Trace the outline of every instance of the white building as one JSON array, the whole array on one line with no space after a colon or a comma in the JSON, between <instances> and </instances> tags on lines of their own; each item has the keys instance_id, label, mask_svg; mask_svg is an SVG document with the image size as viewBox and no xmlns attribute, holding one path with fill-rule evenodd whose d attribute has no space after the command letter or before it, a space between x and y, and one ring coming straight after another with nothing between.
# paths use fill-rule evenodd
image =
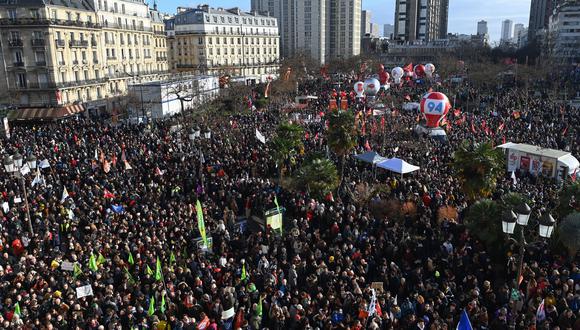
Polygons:
<instances>
[{"instance_id":1,"label":"white building","mask_svg":"<svg viewBox=\"0 0 580 330\"><path fill-rule=\"evenodd\" d=\"M550 19L548 38L548 51L557 64L568 65L580 62L580 3L576 2L565 3L557 7Z\"/></svg>"},{"instance_id":2,"label":"white building","mask_svg":"<svg viewBox=\"0 0 580 330\"><path fill-rule=\"evenodd\" d=\"M523 23L518 23L514 25L513 32L513 42L517 44L520 37L520 35L525 28Z\"/></svg>"},{"instance_id":3,"label":"white building","mask_svg":"<svg viewBox=\"0 0 580 330\"><path fill-rule=\"evenodd\" d=\"M510 42L513 36L513 21L508 19L507 19L502 22L501 37L500 42Z\"/></svg>"},{"instance_id":4,"label":"white building","mask_svg":"<svg viewBox=\"0 0 580 330\"><path fill-rule=\"evenodd\" d=\"M207 5L179 10L173 18L166 20L165 24L168 35L170 67L174 72L194 72L202 74L215 74L248 77L263 81L269 76L276 76L279 69L279 42L278 23L276 18L254 12L250 13L243 12L237 8L228 9L218 8L211 8Z\"/></svg>"},{"instance_id":5,"label":"white building","mask_svg":"<svg viewBox=\"0 0 580 330\"><path fill-rule=\"evenodd\" d=\"M477 22L477 34L480 35L487 35L488 33L488 28L487 21L483 20Z\"/></svg>"},{"instance_id":6,"label":"white building","mask_svg":"<svg viewBox=\"0 0 580 330\"><path fill-rule=\"evenodd\" d=\"M147 83L131 85L129 88L129 96L132 101L128 106L135 116L143 116L144 111L150 119L158 119L177 114L181 112L183 101L183 109L186 111L192 109L194 106L210 100L219 95L219 78L216 76L183 76L178 79L167 81L156 81Z\"/></svg>"}]
</instances>

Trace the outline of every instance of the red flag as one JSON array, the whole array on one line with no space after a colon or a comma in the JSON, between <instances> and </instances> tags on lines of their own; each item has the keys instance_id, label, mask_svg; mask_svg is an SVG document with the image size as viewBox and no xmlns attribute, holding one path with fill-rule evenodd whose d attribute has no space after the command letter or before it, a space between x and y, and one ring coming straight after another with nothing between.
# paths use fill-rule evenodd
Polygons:
<instances>
[{"instance_id":1,"label":"red flag","mask_svg":"<svg viewBox=\"0 0 580 330\"><path fill-rule=\"evenodd\" d=\"M332 192L330 192L325 196L325 200L329 201L334 202L334 200Z\"/></svg>"},{"instance_id":2,"label":"red flag","mask_svg":"<svg viewBox=\"0 0 580 330\"><path fill-rule=\"evenodd\" d=\"M104 191L104 198L109 199L113 199L115 198L114 194L109 191L106 188Z\"/></svg>"},{"instance_id":3,"label":"red flag","mask_svg":"<svg viewBox=\"0 0 580 330\"><path fill-rule=\"evenodd\" d=\"M474 134L476 133L476 131L475 126L473 120L471 124L471 129Z\"/></svg>"},{"instance_id":4,"label":"red flag","mask_svg":"<svg viewBox=\"0 0 580 330\"><path fill-rule=\"evenodd\" d=\"M578 168L576 168L571 176L571 180L572 182L576 182Z\"/></svg>"},{"instance_id":5,"label":"red flag","mask_svg":"<svg viewBox=\"0 0 580 330\"><path fill-rule=\"evenodd\" d=\"M305 133L305 140L309 140L310 136L309 132L307 130Z\"/></svg>"},{"instance_id":6,"label":"red flag","mask_svg":"<svg viewBox=\"0 0 580 330\"><path fill-rule=\"evenodd\" d=\"M413 64L411 63L410 62L407 66L403 67L403 70L406 72L412 72L413 70Z\"/></svg>"},{"instance_id":7,"label":"red flag","mask_svg":"<svg viewBox=\"0 0 580 330\"><path fill-rule=\"evenodd\" d=\"M569 125L566 125L566 126L562 132L562 135L565 136L566 136Z\"/></svg>"},{"instance_id":8,"label":"red flag","mask_svg":"<svg viewBox=\"0 0 580 330\"><path fill-rule=\"evenodd\" d=\"M116 159L116 155L117 154L113 153L111 162L114 168L116 166L117 158Z\"/></svg>"},{"instance_id":9,"label":"red flag","mask_svg":"<svg viewBox=\"0 0 580 330\"><path fill-rule=\"evenodd\" d=\"M382 317L382 309L379 302L377 301L376 300L375 306L376 312L379 317Z\"/></svg>"},{"instance_id":10,"label":"red flag","mask_svg":"<svg viewBox=\"0 0 580 330\"><path fill-rule=\"evenodd\" d=\"M157 168L156 166L155 173L156 175L161 176L163 175L163 173L158 166Z\"/></svg>"},{"instance_id":11,"label":"red flag","mask_svg":"<svg viewBox=\"0 0 580 330\"><path fill-rule=\"evenodd\" d=\"M124 163L127 159L126 156L126 155L124 147L122 150L121 159Z\"/></svg>"},{"instance_id":12,"label":"red flag","mask_svg":"<svg viewBox=\"0 0 580 330\"><path fill-rule=\"evenodd\" d=\"M368 141L369 140L366 140L365 145L365 150L367 151L371 151L371 147Z\"/></svg>"},{"instance_id":13,"label":"red flag","mask_svg":"<svg viewBox=\"0 0 580 330\"><path fill-rule=\"evenodd\" d=\"M505 134L502 139L502 144L505 144L506 143L506 139Z\"/></svg>"},{"instance_id":14,"label":"red flag","mask_svg":"<svg viewBox=\"0 0 580 330\"><path fill-rule=\"evenodd\" d=\"M461 109L454 109L454 113L453 111L455 117L459 117L461 114Z\"/></svg>"},{"instance_id":15,"label":"red flag","mask_svg":"<svg viewBox=\"0 0 580 330\"><path fill-rule=\"evenodd\" d=\"M498 130L499 131L503 131L503 130L505 127L505 122L503 122L499 125Z\"/></svg>"},{"instance_id":16,"label":"red flag","mask_svg":"<svg viewBox=\"0 0 580 330\"><path fill-rule=\"evenodd\" d=\"M385 127L385 119L384 115L381 119L381 128L384 129Z\"/></svg>"}]
</instances>

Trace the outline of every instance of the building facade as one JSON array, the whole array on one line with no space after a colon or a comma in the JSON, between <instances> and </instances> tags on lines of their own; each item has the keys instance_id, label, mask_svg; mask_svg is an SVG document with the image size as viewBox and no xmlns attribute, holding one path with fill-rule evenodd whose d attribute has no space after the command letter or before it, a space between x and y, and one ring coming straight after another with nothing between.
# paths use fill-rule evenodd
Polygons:
<instances>
[{"instance_id":1,"label":"building facade","mask_svg":"<svg viewBox=\"0 0 580 330\"><path fill-rule=\"evenodd\" d=\"M556 65L560 65L565 66L580 63L580 2L574 1L569 2L565 2L556 7L550 18L549 23L548 43L547 48L550 56Z\"/></svg>"},{"instance_id":2,"label":"building facade","mask_svg":"<svg viewBox=\"0 0 580 330\"><path fill-rule=\"evenodd\" d=\"M488 35L488 30L487 21L483 20L482 20L477 23L477 34L480 35Z\"/></svg>"},{"instance_id":3,"label":"building facade","mask_svg":"<svg viewBox=\"0 0 580 330\"><path fill-rule=\"evenodd\" d=\"M507 42L511 42L513 35L513 21L508 19L507 19L502 22L501 37L500 42L504 43Z\"/></svg>"},{"instance_id":4,"label":"building facade","mask_svg":"<svg viewBox=\"0 0 580 330\"><path fill-rule=\"evenodd\" d=\"M306 55L323 64L329 59L353 56L360 54L361 24L361 0L256 0L251 0L252 10L262 14L271 15L278 19L281 44L281 58L287 58L299 55Z\"/></svg>"},{"instance_id":5,"label":"building facade","mask_svg":"<svg viewBox=\"0 0 580 330\"><path fill-rule=\"evenodd\" d=\"M383 37L390 39L394 38L393 37L394 31L394 25L392 24L384 24L383 31Z\"/></svg>"},{"instance_id":6,"label":"building facade","mask_svg":"<svg viewBox=\"0 0 580 330\"><path fill-rule=\"evenodd\" d=\"M367 10L362 10L361 15L361 37L363 37L367 34L371 34L371 21L372 15L371 11Z\"/></svg>"},{"instance_id":7,"label":"building facade","mask_svg":"<svg viewBox=\"0 0 580 330\"><path fill-rule=\"evenodd\" d=\"M517 44L520 39L520 35L524 30L525 29L524 24L520 23L518 23L514 25L513 32L513 42ZM527 31L526 32L527 34Z\"/></svg>"},{"instance_id":8,"label":"building facade","mask_svg":"<svg viewBox=\"0 0 580 330\"><path fill-rule=\"evenodd\" d=\"M89 110L110 111L118 98L126 94L128 85L137 81L146 81L167 73L164 27L160 14L155 8L151 9L143 1L133 0L102 1L96 0L54 0L49 3L41 0L22 0L0 3L0 13L1 53L3 58L5 77L0 84L1 91L6 91L6 100L17 107L63 107L69 105L80 105Z\"/></svg>"},{"instance_id":9,"label":"building facade","mask_svg":"<svg viewBox=\"0 0 580 330\"><path fill-rule=\"evenodd\" d=\"M449 0L397 0L395 11L395 29L394 36L396 40L407 42L420 41L430 41L447 38Z\"/></svg>"},{"instance_id":10,"label":"building facade","mask_svg":"<svg viewBox=\"0 0 580 330\"><path fill-rule=\"evenodd\" d=\"M175 72L194 72L202 74L228 74L232 76L254 76L263 82L268 75L272 76L278 73L280 56L279 49L279 32L277 19L270 16L243 12L236 8L226 10L221 8L215 9L203 4L197 8L189 8L177 13L174 17L165 21L168 38L170 69Z\"/></svg>"},{"instance_id":11,"label":"building facade","mask_svg":"<svg viewBox=\"0 0 580 330\"><path fill-rule=\"evenodd\" d=\"M531 0L530 13L528 32L528 39L534 41L539 31L543 30L547 30L549 26L549 19L556 4L556 0Z\"/></svg>"}]
</instances>

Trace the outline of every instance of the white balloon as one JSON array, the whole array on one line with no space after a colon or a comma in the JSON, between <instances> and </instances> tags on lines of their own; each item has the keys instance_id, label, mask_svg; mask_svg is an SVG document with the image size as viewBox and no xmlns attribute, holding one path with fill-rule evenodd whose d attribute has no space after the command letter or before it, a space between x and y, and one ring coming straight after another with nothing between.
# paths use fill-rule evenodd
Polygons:
<instances>
[{"instance_id":1,"label":"white balloon","mask_svg":"<svg viewBox=\"0 0 580 330\"><path fill-rule=\"evenodd\" d=\"M364 90L366 95L369 96L373 97L377 95L379 91L381 86L379 81L375 78L370 78L364 81Z\"/></svg>"},{"instance_id":2,"label":"white balloon","mask_svg":"<svg viewBox=\"0 0 580 330\"><path fill-rule=\"evenodd\" d=\"M359 81L354 84L354 90L357 95L358 98L362 98L364 95L364 83L360 81Z\"/></svg>"},{"instance_id":3,"label":"white balloon","mask_svg":"<svg viewBox=\"0 0 580 330\"><path fill-rule=\"evenodd\" d=\"M433 73L434 73L436 68L435 67L432 63L427 63L425 66L425 73L428 77L432 77Z\"/></svg>"},{"instance_id":4,"label":"white balloon","mask_svg":"<svg viewBox=\"0 0 580 330\"><path fill-rule=\"evenodd\" d=\"M398 84L403 76L404 74L404 70L400 67L396 67L392 69L391 74L394 80L394 82Z\"/></svg>"}]
</instances>

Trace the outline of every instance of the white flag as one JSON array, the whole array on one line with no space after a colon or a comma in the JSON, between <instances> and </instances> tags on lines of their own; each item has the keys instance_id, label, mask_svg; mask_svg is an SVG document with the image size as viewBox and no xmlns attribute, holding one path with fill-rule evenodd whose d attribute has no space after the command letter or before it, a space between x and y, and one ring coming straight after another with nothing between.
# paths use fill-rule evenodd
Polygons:
<instances>
[{"instance_id":1,"label":"white flag","mask_svg":"<svg viewBox=\"0 0 580 330\"><path fill-rule=\"evenodd\" d=\"M22 175L25 175L31 172L29 167L28 164L23 164L25 165L21 167L20 171Z\"/></svg>"},{"instance_id":2,"label":"white flag","mask_svg":"<svg viewBox=\"0 0 580 330\"><path fill-rule=\"evenodd\" d=\"M375 314L376 310L376 293L375 289L371 289L372 293L371 301L370 302L368 308L368 312L369 316L371 316Z\"/></svg>"},{"instance_id":3,"label":"white flag","mask_svg":"<svg viewBox=\"0 0 580 330\"><path fill-rule=\"evenodd\" d=\"M125 168L125 170L131 170L132 168L129 163L129 162L125 160L124 162Z\"/></svg>"},{"instance_id":4,"label":"white flag","mask_svg":"<svg viewBox=\"0 0 580 330\"><path fill-rule=\"evenodd\" d=\"M515 173L515 171L512 171L511 174L511 179L513 180L513 184L516 185L517 183L517 179Z\"/></svg>"},{"instance_id":5,"label":"white flag","mask_svg":"<svg viewBox=\"0 0 580 330\"><path fill-rule=\"evenodd\" d=\"M96 148L94 154L94 159L96 160L100 159L98 157L98 151Z\"/></svg>"},{"instance_id":6,"label":"white flag","mask_svg":"<svg viewBox=\"0 0 580 330\"><path fill-rule=\"evenodd\" d=\"M546 315L545 310L544 300L543 299L540 305L539 305L537 310L536 315L537 322L541 322L545 320L546 319Z\"/></svg>"},{"instance_id":7,"label":"white flag","mask_svg":"<svg viewBox=\"0 0 580 330\"><path fill-rule=\"evenodd\" d=\"M36 176L35 177L33 181L32 182L32 187L33 187L37 184L41 183L41 175L39 169L37 168Z\"/></svg>"},{"instance_id":8,"label":"white flag","mask_svg":"<svg viewBox=\"0 0 580 330\"><path fill-rule=\"evenodd\" d=\"M200 151L200 162L203 164L205 164L205 159L204 155L202 151Z\"/></svg>"},{"instance_id":9,"label":"white flag","mask_svg":"<svg viewBox=\"0 0 580 330\"><path fill-rule=\"evenodd\" d=\"M211 137L211 131L209 131L204 134L206 139L210 139Z\"/></svg>"},{"instance_id":10,"label":"white flag","mask_svg":"<svg viewBox=\"0 0 580 330\"><path fill-rule=\"evenodd\" d=\"M38 167L42 169L49 168L50 166L48 159L46 159L42 160L39 164Z\"/></svg>"},{"instance_id":11,"label":"white flag","mask_svg":"<svg viewBox=\"0 0 580 330\"><path fill-rule=\"evenodd\" d=\"M64 202L69 196L68 192L66 188L67 187L64 187L61 199L61 203L65 203Z\"/></svg>"},{"instance_id":12,"label":"white flag","mask_svg":"<svg viewBox=\"0 0 580 330\"><path fill-rule=\"evenodd\" d=\"M264 135L260 132L258 131L260 130L256 129L256 138L261 142L264 144L266 143L266 139Z\"/></svg>"}]
</instances>

